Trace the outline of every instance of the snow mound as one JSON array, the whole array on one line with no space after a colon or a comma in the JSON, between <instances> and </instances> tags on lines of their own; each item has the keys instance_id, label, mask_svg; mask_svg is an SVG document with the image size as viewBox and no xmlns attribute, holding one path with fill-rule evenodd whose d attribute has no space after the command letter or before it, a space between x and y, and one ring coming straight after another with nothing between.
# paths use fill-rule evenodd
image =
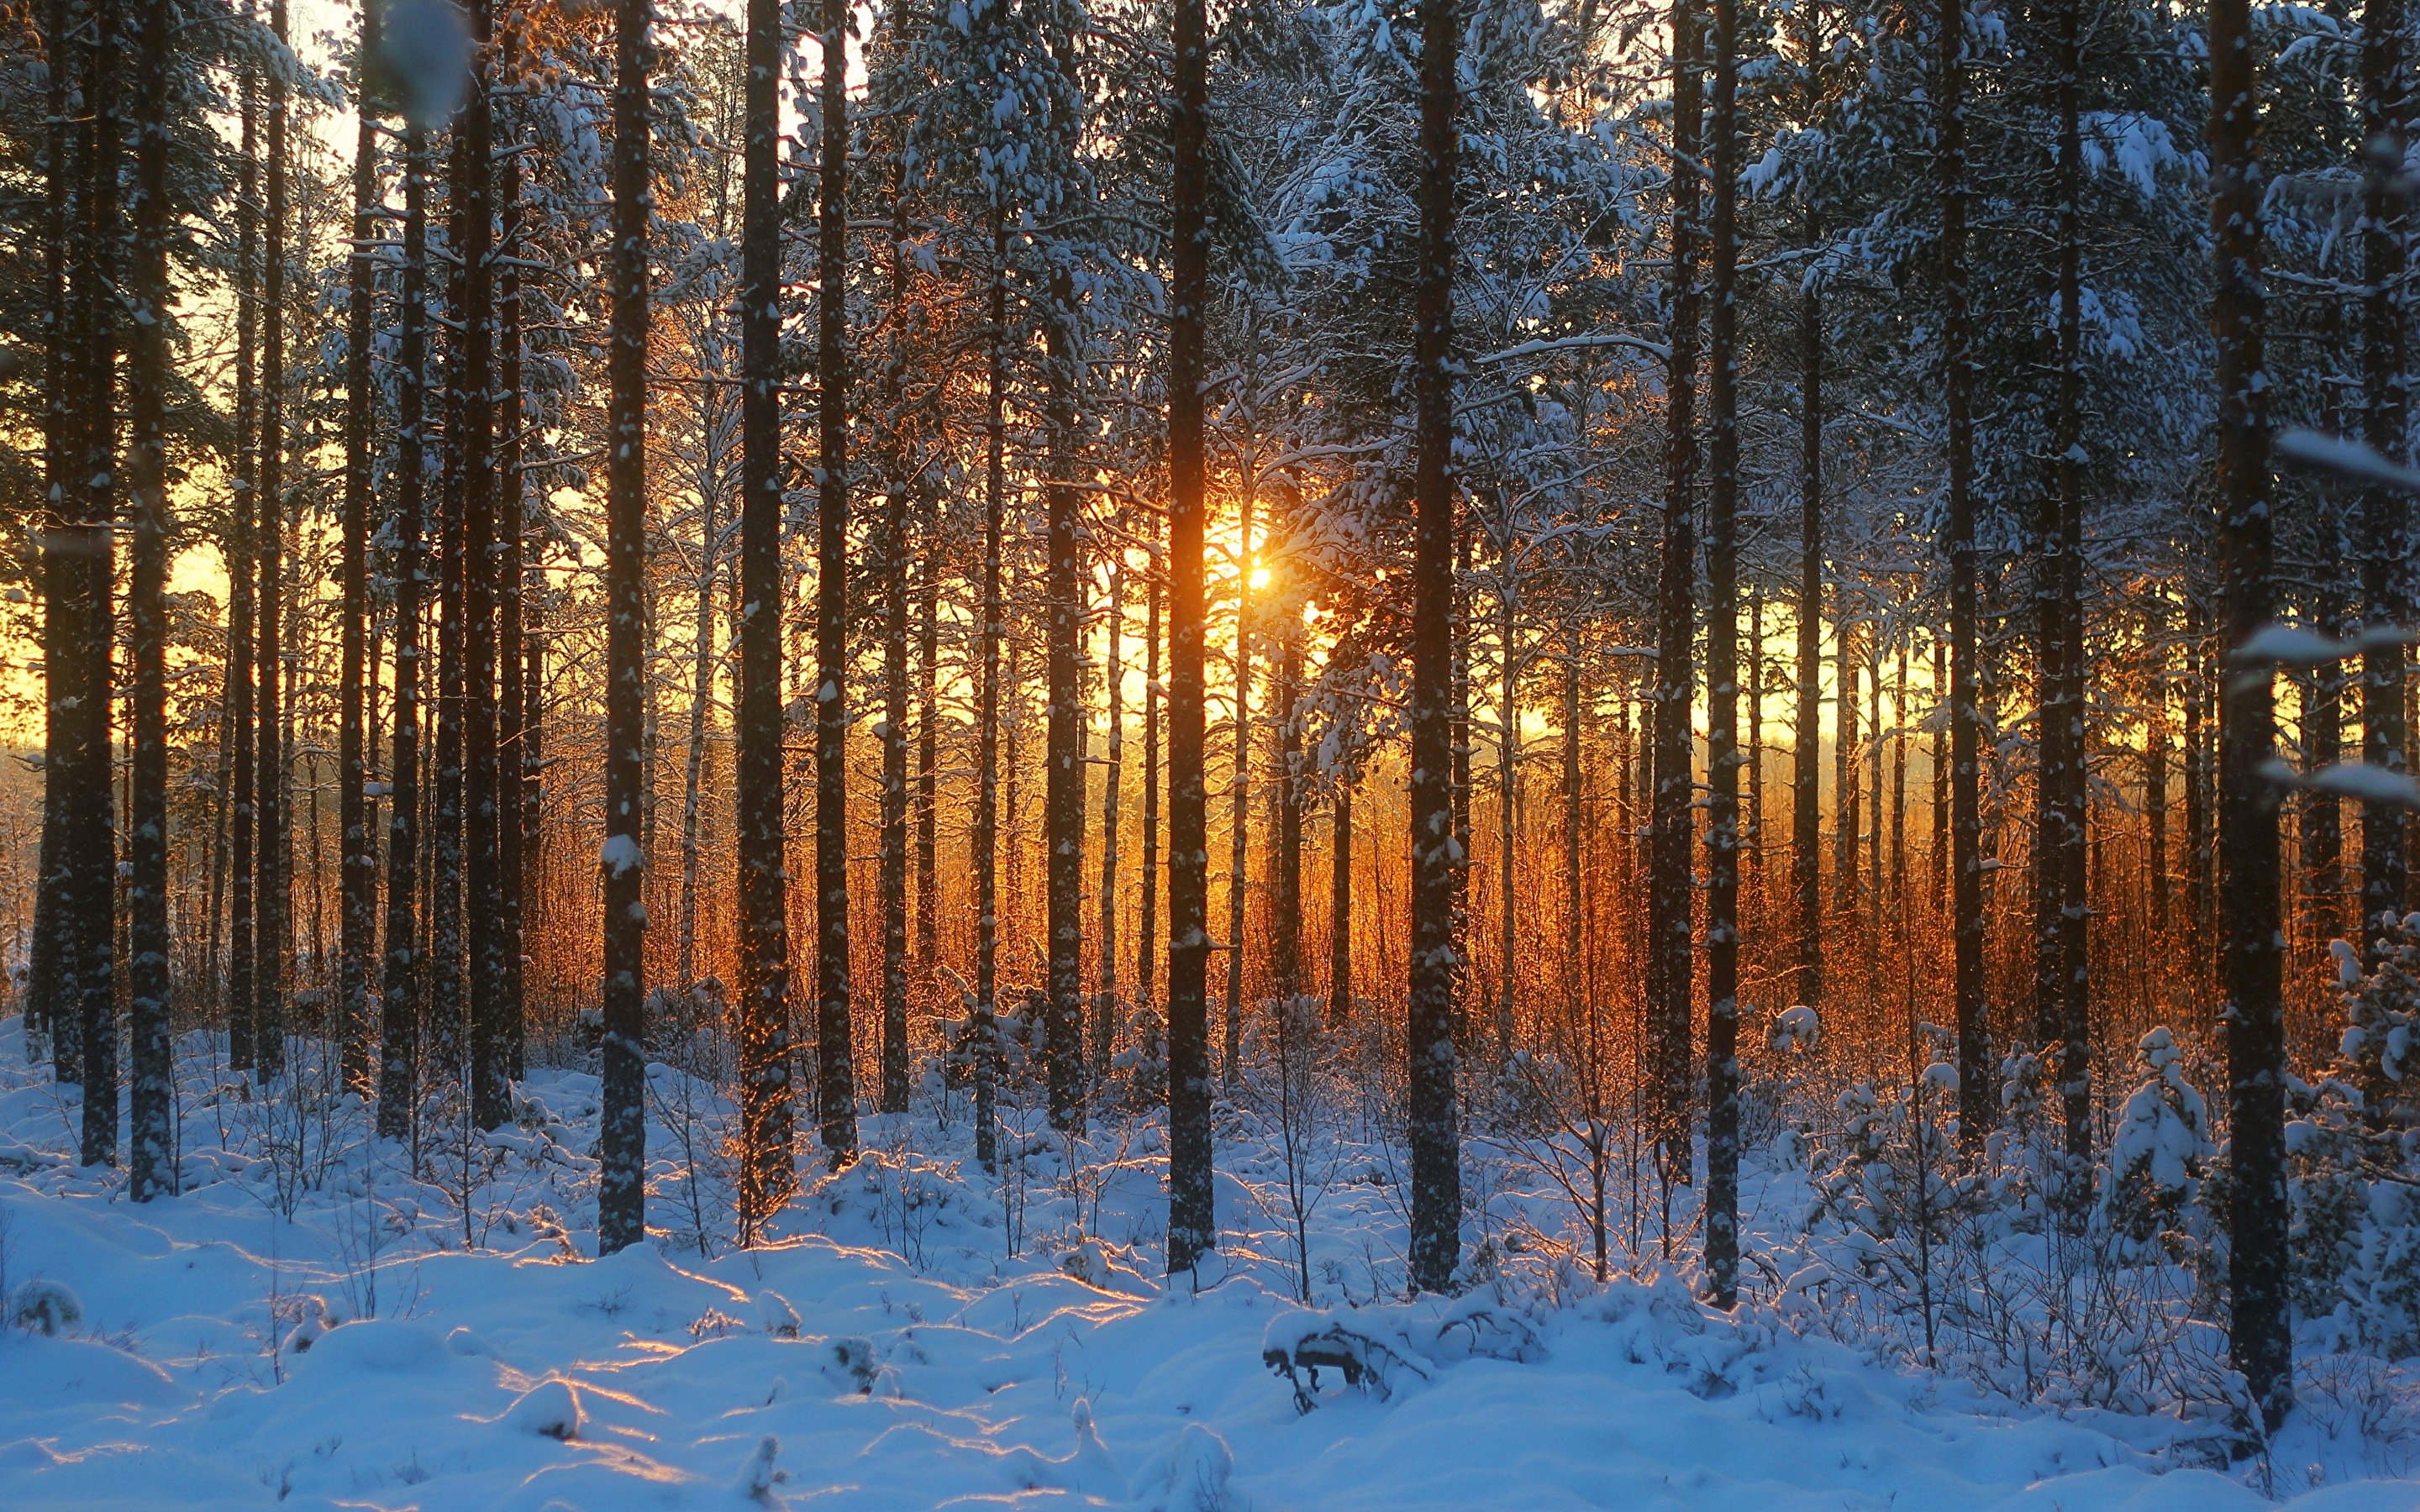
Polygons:
<instances>
[{"instance_id":1,"label":"snow mound","mask_svg":"<svg viewBox=\"0 0 2420 1512\"><path fill-rule=\"evenodd\" d=\"M501 1425L523 1432L566 1442L580 1437L585 1420L578 1391L568 1381L551 1377L521 1395L500 1419Z\"/></svg>"}]
</instances>

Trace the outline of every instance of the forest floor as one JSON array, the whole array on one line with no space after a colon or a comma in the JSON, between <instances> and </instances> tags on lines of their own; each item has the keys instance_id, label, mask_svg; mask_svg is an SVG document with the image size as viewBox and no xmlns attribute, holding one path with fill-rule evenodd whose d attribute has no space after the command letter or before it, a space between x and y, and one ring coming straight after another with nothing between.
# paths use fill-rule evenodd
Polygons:
<instances>
[{"instance_id":1,"label":"forest floor","mask_svg":"<svg viewBox=\"0 0 2420 1512\"><path fill-rule=\"evenodd\" d=\"M26 1066L17 1021L0 1022L0 1285L54 1282L53 1330L0 1329L0 1508L360 1507L456 1510L1030 1505L1242 1509L1974 1509L2038 1512L2225 1512L2287 1501L2300 1512L2412 1512L2420 1443L2408 1399L2353 1393L2303 1416L2264 1459L2194 1464L2209 1427L2183 1413L2024 1408L1746 1304L1732 1317L1699 1306L1681 1273L1596 1285L1484 1283L1456 1301L1380 1299L1403 1229L1387 1183L1342 1153L1317 1219L1309 1311L1244 1133L1222 1144L1220 1211L1238 1230L1218 1273L1171 1289L1156 1273L1156 1130L1125 1128L1069 1182L1048 1135L1011 1119L1012 1182L970 1180L964 1125L899 1119L864 1121L868 1158L809 1187L761 1248L730 1247L711 1109L669 1072L656 1076L650 1243L593 1259L595 1078L534 1067L520 1119L480 1142L429 1140L416 1175L397 1148L363 1139L355 1102L219 1097L207 1044L186 1042L183 1195L134 1207L118 1174L72 1164L75 1098ZM1323 1374L1306 1410L1263 1353L1334 1328L1372 1368L1358 1388Z\"/></svg>"}]
</instances>

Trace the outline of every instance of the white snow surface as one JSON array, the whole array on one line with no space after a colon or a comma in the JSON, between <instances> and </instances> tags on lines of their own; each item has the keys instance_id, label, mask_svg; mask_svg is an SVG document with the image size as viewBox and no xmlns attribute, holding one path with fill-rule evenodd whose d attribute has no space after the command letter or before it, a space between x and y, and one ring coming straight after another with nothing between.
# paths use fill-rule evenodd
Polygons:
<instances>
[{"instance_id":1,"label":"white snow surface","mask_svg":"<svg viewBox=\"0 0 2420 1512\"><path fill-rule=\"evenodd\" d=\"M626 1508L1088 1506L1160 1509L1641 1509L2225 1512L2268 1505L2244 1469L2180 1468L2180 1420L2046 1412L1980 1398L1953 1378L1892 1368L1755 1306L1715 1314L1673 1273L1544 1296L1481 1285L1460 1298L1297 1309L1277 1272L1241 1257L1202 1288L1162 1285L1149 1246L1032 1237L1022 1257L1007 1257L1003 1206L954 1167L880 1152L894 1128L866 1120L874 1156L811 1187L759 1250L652 1240L603 1260L593 1257L594 1077L535 1067L473 1214L486 1242L469 1250L437 1184L408 1180L394 1149L342 1149L284 1216L274 1165L246 1149L247 1110L186 1103L184 1195L133 1207L117 1174L72 1165L73 1098L25 1068L16 1021L0 1021L0 1284L47 1277L71 1284L84 1310L79 1333L0 1332L0 1509L406 1508L592 1512ZM1325 1380L1310 1412L1261 1358L1338 1328L1404 1362L1380 1393ZM2289 1503L2301 1512L2412 1512L2420 1484L2330 1476ZM1391 1205L1341 1194L1325 1221L1336 1253L1400 1242ZM651 1222L671 1218L681 1174L654 1125ZM895 1243L882 1197L916 1187L925 1218L913 1246ZM1150 1139L1125 1151L1136 1212L1156 1201ZM1250 1203L1222 1172L1221 1215L1239 1223Z\"/></svg>"}]
</instances>

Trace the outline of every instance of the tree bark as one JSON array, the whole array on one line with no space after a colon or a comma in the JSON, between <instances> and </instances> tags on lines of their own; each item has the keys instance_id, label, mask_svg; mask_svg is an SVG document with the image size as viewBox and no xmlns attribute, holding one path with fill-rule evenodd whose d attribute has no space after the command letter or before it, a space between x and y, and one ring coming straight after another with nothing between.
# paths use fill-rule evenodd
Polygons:
<instances>
[{"instance_id":1,"label":"tree bark","mask_svg":"<svg viewBox=\"0 0 2420 1512\"><path fill-rule=\"evenodd\" d=\"M647 258L650 181L648 72L652 52L650 0L616 0L612 208L609 447L607 464L607 666L606 841L602 858L603 943L603 1057L598 1246L601 1255L614 1253L644 1239L644 1076L642 752L644 708L644 422L649 288Z\"/></svg>"},{"instance_id":2,"label":"tree bark","mask_svg":"<svg viewBox=\"0 0 2420 1512\"><path fill-rule=\"evenodd\" d=\"M70 914L82 1057L81 1159L87 1165L115 1164L117 1154L118 1071L114 933L116 862L111 780L112 590L116 486L116 351L117 339L111 251L117 207L120 106L116 94L116 7L98 6L91 14L92 42L85 56L83 177L76 285L82 459L83 524L74 533L70 595L76 603L70 748L72 783L69 821Z\"/></svg>"},{"instance_id":3,"label":"tree bark","mask_svg":"<svg viewBox=\"0 0 2420 1512\"><path fill-rule=\"evenodd\" d=\"M1414 293L1415 524L1413 673L1408 717L1412 747L1410 791L1412 864L1406 1129L1412 1170L1408 1281L1415 1290L1449 1291L1458 1260L1461 1199L1453 1005L1459 968L1454 930L1455 879L1451 733L1454 509L1452 362L1460 9L1451 0L1420 0L1420 236Z\"/></svg>"},{"instance_id":4,"label":"tree bark","mask_svg":"<svg viewBox=\"0 0 2420 1512\"><path fill-rule=\"evenodd\" d=\"M978 700L978 797L971 841L977 900L977 975L970 1026L977 1156L987 1173L997 1170L995 1068L997 1057L999 911L999 807L1001 781L1001 679L1005 609L1001 594L1005 468L1005 436L1007 240L1004 214L996 207L992 213L992 259L987 327L986 448L982 614L982 658Z\"/></svg>"},{"instance_id":5,"label":"tree bark","mask_svg":"<svg viewBox=\"0 0 2420 1512\"><path fill-rule=\"evenodd\" d=\"M2056 23L2057 163L2055 193L2058 244L2052 488L2043 498L2038 525L2037 609L2040 661L2036 838L2036 1043L2061 1046L2057 1074L2063 1105L2066 1153L2071 1163L2088 1158L2091 1145L2088 998L2085 719L2081 602L2084 374L2081 343L2082 173L2079 97L2081 68L2081 0L2059 0Z\"/></svg>"},{"instance_id":6,"label":"tree bark","mask_svg":"<svg viewBox=\"0 0 2420 1512\"><path fill-rule=\"evenodd\" d=\"M497 698L497 953L501 960L497 1020L507 1076L518 1081L525 1075L526 1037L523 908L532 815L527 799L529 685L524 673L526 540L530 522L524 475L523 322L520 267L521 212L520 156L509 152L502 157L499 205L497 452L499 548L495 563Z\"/></svg>"},{"instance_id":7,"label":"tree bark","mask_svg":"<svg viewBox=\"0 0 2420 1512\"><path fill-rule=\"evenodd\" d=\"M1095 1086L1107 1086L1118 1011L1118 972L1119 848L1125 743L1124 728L1122 636L1125 613L1125 564L1121 552L1110 572L1107 620L1106 703L1106 758L1101 812L1102 850L1098 902L1097 989L1091 1022L1092 1080Z\"/></svg>"},{"instance_id":8,"label":"tree bark","mask_svg":"<svg viewBox=\"0 0 2420 1512\"><path fill-rule=\"evenodd\" d=\"M1204 772L1204 423L1202 389L1208 289L1207 41L1205 0L1175 0L1172 15L1173 59L1171 219L1168 398L1170 661L1168 728L1170 772L1168 1000L1170 1191L1167 1265L1170 1275L1193 1272L1202 1256L1216 1246L1206 996L1206 913L1207 870Z\"/></svg>"},{"instance_id":9,"label":"tree bark","mask_svg":"<svg viewBox=\"0 0 2420 1512\"><path fill-rule=\"evenodd\" d=\"M267 164L265 248L262 283L259 483L256 532L258 566L255 658L257 682L256 764L256 855L254 1026L256 1066L263 1078L274 1079L283 1070L291 880L287 826L287 771L281 684L284 656L283 592L284 480L288 130L287 87L282 76L271 76L266 105ZM287 35L286 0L273 0L271 27L282 43Z\"/></svg>"},{"instance_id":10,"label":"tree bark","mask_svg":"<svg viewBox=\"0 0 2420 1512\"><path fill-rule=\"evenodd\" d=\"M1080 501L1072 480L1076 372L1074 294L1063 268L1053 268L1045 326L1047 473L1044 488L1047 522L1046 779L1047 998L1044 1042L1050 1127L1062 1132L1081 1127L1083 1092L1082 888L1086 734L1082 670L1084 626Z\"/></svg>"},{"instance_id":11,"label":"tree bark","mask_svg":"<svg viewBox=\"0 0 2420 1512\"><path fill-rule=\"evenodd\" d=\"M39 554L43 612L44 720L42 823L35 915L28 964L27 1026L48 1036L55 1083L81 1081L81 1022L73 1002L75 973L69 898L72 888L67 807L73 782L69 743L73 621L68 525L74 512L69 501L79 435L69 393L79 358L70 288L70 249L81 221L69 97L75 54L70 37L74 18L70 0L47 0L41 42L46 71L45 232L44 502ZM240 229L236 276L239 285L238 442L241 446L249 332L240 284L250 265L249 244ZM222 747L231 742L224 701L234 685L235 649L231 640L220 726ZM248 195L239 193L238 226L246 227ZM244 168L249 173L251 116L247 108ZM29 1056L39 1041L28 1038Z\"/></svg>"},{"instance_id":12,"label":"tree bark","mask_svg":"<svg viewBox=\"0 0 2420 1512\"><path fill-rule=\"evenodd\" d=\"M849 480L847 447L849 357L846 347L846 233L848 128L845 58L850 12L846 0L824 0L822 17L823 82L817 278L819 312L817 375L819 417L816 739L817 1032L818 1103L822 1141L834 1169L846 1163L856 1149L848 948L846 787Z\"/></svg>"},{"instance_id":13,"label":"tree bark","mask_svg":"<svg viewBox=\"0 0 2420 1512\"><path fill-rule=\"evenodd\" d=\"M396 399L397 450L395 512L395 686L393 694L384 969L381 1000L379 1134L391 1139L417 1138L417 1068L420 1055L418 923L422 615L427 572L423 541L426 388L426 188L428 156L426 127L407 123L402 168L404 222L398 316Z\"/></svg>"},{"instance_id":14,"label":"tree bark","mask_svg":"<svg viewBox=\"0 0 2420 1512\"><path fill-rule=\"evenodd\" d=\"M781 0L749 0L745 50L741 298L742 427L736 789L741 1163L739 1212L745 1239L752 1242L795 1187L784 805L783 778L782 630L780 355L779 89L785 48Z\"/></svg>"},{"instance_id":15,"label":"tree bark","mask_svg":"<svg viewBox=\"0 0 2420 1512\"><path fill-rule=\"evenodd\" d=\"M375 237L379 236L378 120L365 93L357 100L357 131L353 175L352 252L349 259L345 433L345 477L340 544L341 640L338 699L338 764L341 900L334 1033L340 1047L340 1072L345 1086L368 1090L367 972L373 942L376 860L365 816L365 706L367 595L366 562L372 481L371 428L376 401L373 368ZM372 40L371 23L365 20L361 38L365 48Z\"/></svg>"},{"instance_id":16,"label":"tree bark","mask_svg":"<svg viewBox=\"0 0 2420 1512\"><path fill-rule=\"evenodd\" d=\"M1823 619L1823 455L1822 391L1823 330L1821 296L1810 280L1801 290L1798 302L1801 445L1799 491L1800 572L1796 603L1796 704L1792 741L1792 883L1797 913L1796 998L1801 1005L1817 1006L1823 999L1823 902L1821 841L1821 646Z\"/></svg>"},{"instance_id":17,"label":"tree bark","mask_svg":"<svg viewBox=\"0 0 2420 1512\"><path fill-rule=\"evenodd\" d=\"M174 1067L170 1020L167 825L166 625L167 522L164 392L168 378L168 135L165 117L170 18L168 0L144 0L135 13L134 71L136 149L131 219L133 239L126 281L131 327L126 388L131 430L127 467L134 530L129 604L132 684L128 911L132 1092L130 1198L141 1203L178 1187L178 1160L173 1121Z\"/></svg>"},{"instance_id":18,"label":"tree bark","mask_svg":"<svg viewBox=\"0 0 2420 1512\"><path fill-rule=\"evenodd\" d=\"M1697 448L1695 411L1701 297L1697 266L1700 248L1699 163L1702 148L1699 19L1693 0L1672 0L1670 19L1674 95L1671 152L1672 316L1668 380L1667 485L1657 611L1657 662L1652 736L1653 794L1651 845L1648 1051L1652 1132L1668 1181L1687 1182L1690 1161L1689 1122L1693 900L1690 857L1695 842L1692 704L1694 687Z\"/></svg>"},{"instance_id":19,"label":"tree bark","mask_svg":"<svg viewBox=\"0 0 2420 1512\"><path fill-rule=\"evenodd\" d=\"M1333 1029L1345 1027L1353 1019L1353 858L1354 838L1353 797L1354 779L1348 767L1340 767L1335 774L1331 810L1328 1026Z\"/></svg>"},{"instance_id":20,"label":"tree bark","mask_svg":"<svg viewBox=\"0 0 2420 1512\"><path fill-rule=\"evenodd\" d=\"M905 323L908 317L906 208L894 178L890 263L892 345L885 365L881 409L885 429L884 593L884 718L878 729L882 752L878 876L883 950L880 1110L892 1116L908 1112L908 761L909 594L908 510L911 481L907 476L904 396L906 367Z\"/></svg>"},{"instance_id":21,"label":"tree bark","mask_svg":"<svg viewBox=\"0 0 2420 1512\"><path fill-rule=\"evenodd\" d=\"M1738 855L1739 832L1737 505L1738 501L1737 357L1738 0L1714 0L1712 131L1713 205L1710 243L1708 594L1707 638L1708 742L1707 919L1708 997L1705 1248L1713 1303L1729 1310L1737 1299L1740 1134Z\"/></svg>"},{"instance_id":22,"label":"tree bark","mask_svg":"<svg viewBox=\"0 0 2420 1512\"><path fill-rule=\"evenodd\" d=\"M2231 1124L2230 1356L2273 1432L2280 1426L2292 1399L2288 1200L2284 1143L2285 1075L2281 964L2277 789L2261 769L2273 758L2274 717L2271 668L2236 669L2232 656L2220 705L2219 831L2224 850L2226 1026ZM2217 349L2220 629L2227 648L2242 646L2273 614L2273 530L2268 498L2269 455L2262 355L2264 316L2260 267L2262 182L2257 150L2257 82L2247 0L2212 0L2209 15L2211 103L2209 129L2214 245L2211 322Z\"/></svg>"},{"instance_id":23,"label":"tree bark","mask_svg":"<svg viewBox=\"0 0 2420 1512\"><path fill-rule=\"evenodd\" d=\"M2382 455L2401 457L2407 423L2408 385L2402 285L2408 260L2409 191L2404 175L2410 88L2405 0L2366 0L2362 18L2360 69L2365 174L2362 239L2365 286L2362 303L2362 435ZM2406 656L2402 640L2389 627L2409 627L2411 608L2406 573L2413 550L2409 501L2396 490L2373 485L2361 498L2362 595L2366 636L2362 669L2363 761L2390 772L2407 772L2405 708ZM2405 810L2390 803L2368 803L2363 807L2362 916L2365 945L2375 950L2385 917L2402 915L2408 889Z\"/></svg>"}]
</instances>

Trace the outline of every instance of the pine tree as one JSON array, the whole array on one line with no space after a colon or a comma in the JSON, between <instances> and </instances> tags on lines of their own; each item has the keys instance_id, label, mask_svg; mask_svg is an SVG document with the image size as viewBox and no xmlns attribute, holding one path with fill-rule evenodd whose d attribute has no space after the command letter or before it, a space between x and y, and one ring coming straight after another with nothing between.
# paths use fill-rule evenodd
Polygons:
<instances>
[{"instance_id":1,"label":"pine tree","mask_svg":"<svg viewBox=\"0 0 2420 1512\"><path fill-rule=\"evenodd\" d=\"M784 810L782 764L781 561L780 352L779 86L784 45L780 0L750 0L747 16L740 315L743 374L739 646L737 705L740 1094L742 1151L740 1217L743 1239L753 1239L795 1184L794 1171Z\"/></svg>"},{"instance_id":2,"label":"pine tree","mask_svg":"<svg viewBox=\"0 0 2420 1512\"><path fill-rule=\"evenodd\" d=\"M600 1253L617 1252L644 1239L644 987L642 824L643 655L646 353L649 320L650 105L648 81L653 53L650 0L616 0L611 263L610 432L608 444L606 837L602 857L604 911L603 1057L598 1242Z\"/></svg>"},{"instance_id":3,"label":"pine tree","mask_svg":"<svg viewBox=\"0 0 2420 1512\"><path fill-rule=\"evenodd\" d=\"M1168 393L1170 687L1168 693L1169 791L1169 922L1167 984L1170 1180L1167 1263L1170 1275L1190 1273L1216 1244L1206 989L1207 872L1204 758L1204 330L1208 286L1208 43L1204 0L1176 0L1172 14L1174 90L1171 111L1172 152Z\"/></svg>"},{"instance_id":4,"label":"pine tree","mask_svg":"<svg viewBox=\"0 0 2420 1512\"><path fill-rule=\"evenodd\" d=\"M2220 701L2219 833L2225 855L2225 1016L2230 1109L2230 1356L2271 1430L2280 1426L2292 1402L2290 1316L2287 1292L2288 1208L2284 1167L2284 1056L2277 789L2263 771L2274 747L2271 668L2239 668L2232 656ZM2244 646L2273 615L2273 530L2268 506L2269 453L2262 376L2264 316L2260 265L2261 185L2256 136L2259 91L2246 0L2213 0L2210 12L2211 115L2208 131L2214 245L2211 324L2217 346L2220 629L2229 649Z\"/></svg>"},{"instance_id":5,"label":"pine tree","mask_svg":"<svg viewBox=\"0 0 2420 1512\"><path fill-rule=\"evenodd\" d=\"M133 68L136 145L131 211L132 239L126 280L131 325L125 391L131 426L126 470L134 532L129 606L132 686L128 890L132 1113L129 1196L139 1202L177 1188L178 1160L173 1121L174 1072L170 1020L166 689L165 679L167 533L165 403L169 282L167 255L169 142L165 117L171 17L169 0L145 0L134 16Z\"/></svg>"},{"instance_id":6,"label":"pine tree","mask_svg":"<svg viewBox=\"0 0 2420 1512\"><path fill-rule=\"evenodd\" d=\"M1415 292L1415 524L1413 682L1409 707L1412 883L1406 1123L1413 1165L1409 1283L1419 1290L1450 1290L1459 1255L1460 1197L1459 1129L1451 1015L1459 967L1453 933L1455 850L1452 830L1449 702L1452 677L1454 498L1451 351L1458 131L1460 15L1452 0L1421 0L1419 239Z\"/></svg>"},{"instance_id":7,"label":"pine tree","mask_svg":"<svg viewBox=\"0 0 2420 1512\"><path fill-rule=\"evenodd\" d=\"M849 138L845 79L849 10L845 0L824 0L822 22L823 78L817 274L819 294L816 679L815 705L818 1103L823 1144L835 1168L854 1154L856 1144L848 947L846 790L849 471L847 451L848 378L845 253Z\"/></svg>"}]
</instances>

